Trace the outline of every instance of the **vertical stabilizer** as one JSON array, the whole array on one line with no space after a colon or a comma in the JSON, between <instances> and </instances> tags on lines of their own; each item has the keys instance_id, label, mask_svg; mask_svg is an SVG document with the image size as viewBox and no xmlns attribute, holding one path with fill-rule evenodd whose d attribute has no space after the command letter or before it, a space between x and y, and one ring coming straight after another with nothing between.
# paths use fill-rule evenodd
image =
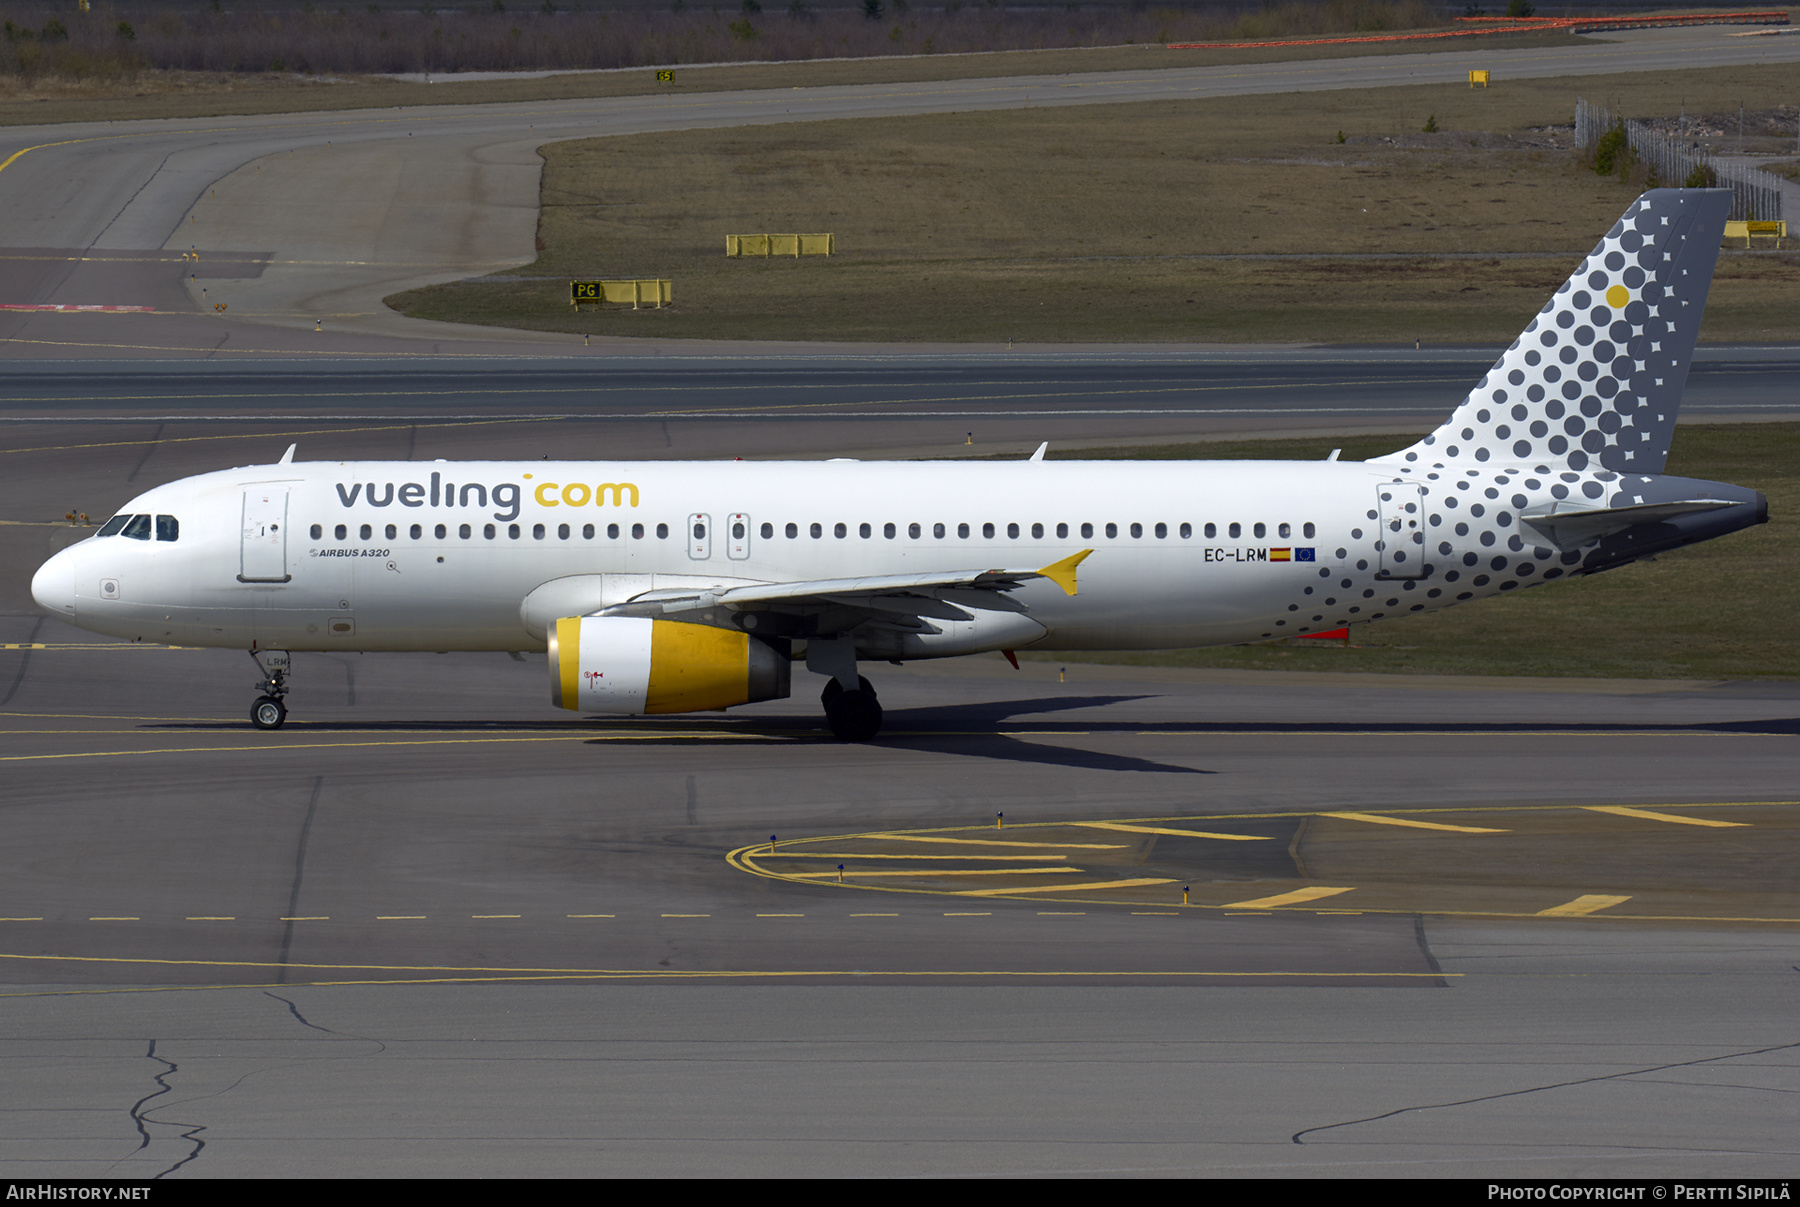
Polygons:
<instances>
[{"instance_id":1,"label":"vertical stabilizer","mask_svg":"<svg viewBox=\"0 0 1800 1207\"><path fill-rule=\"evenodd\" d=\"M1643 194L1599 243L1442 427L1416 445L1378 461L1405 464L1491 463L1546 463L1578 471L1591 468L1646 474L1660 473L1664 466L1733 194L1724 189L1658 189Z\"/></svg>"}]
</instances>

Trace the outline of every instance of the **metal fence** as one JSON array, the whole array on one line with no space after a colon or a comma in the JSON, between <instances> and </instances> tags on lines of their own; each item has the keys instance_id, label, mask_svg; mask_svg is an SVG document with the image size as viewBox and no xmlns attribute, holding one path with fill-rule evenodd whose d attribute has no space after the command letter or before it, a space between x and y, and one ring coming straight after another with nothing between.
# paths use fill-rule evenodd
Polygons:
<instances>
[{"instance_id":1,"label":"metal fence","mask_svg":"<svg viewBox=\"0 0 1800 1207\"><path fill-rule=\"evenodd\" d=\"M1751 168L1717 162L1702 148L1654 130L1636 121L1622 120L1627 142L1636 160L1652 171L1662 187L1681 187L1697 168L1709 170L1717 187L1731 188L1734 196L1730 220L1782 220L1782 180L1776 175ZM1577 145L1591 153L1604 134L1622 122L1605 108L1577 99L1575 135Z\"/></svg>"}]
</instances>

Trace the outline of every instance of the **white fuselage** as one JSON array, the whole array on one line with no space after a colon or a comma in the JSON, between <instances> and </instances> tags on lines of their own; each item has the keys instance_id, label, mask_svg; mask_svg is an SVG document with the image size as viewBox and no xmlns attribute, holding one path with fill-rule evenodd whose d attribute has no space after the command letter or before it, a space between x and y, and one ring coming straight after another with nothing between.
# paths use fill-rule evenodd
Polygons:
<instances>
[{"instance_id":1,"label":"white fuselage","mask_svg":"<svg viewBox=\"0 0 1800 1207\"><path fill-rule=\"evenodd\" d=\"M521 601L545 583L575 575L628 575L647 589L666 576L741 584L949 570L1034 569L1090 548L1075 596L1041 579L1014 592L1029 614L988 613L898 650L866 649L865 656L927 657L1001 648L1147 648L1225 644L1300 634L1451 603L1440 582L1378 578L1377 489L1396 475L1377 464L1326 462L992 462L894 463L837 461L792 463L416 462L282 464L217 472L155 488L124 506L120 514L171 515L180 525L177 540L93 537L61 553L40 569L32 589L42 604L86 629L130 639L186 645L297 650L541 650L545 643L521 618Z\"/></svg>"}]
</instances>

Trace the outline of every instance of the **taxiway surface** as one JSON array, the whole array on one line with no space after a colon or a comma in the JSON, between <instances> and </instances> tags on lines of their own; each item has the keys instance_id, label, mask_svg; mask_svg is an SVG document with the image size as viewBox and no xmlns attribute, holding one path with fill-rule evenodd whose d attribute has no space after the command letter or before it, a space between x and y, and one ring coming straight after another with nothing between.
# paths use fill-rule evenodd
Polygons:
<instances>
[{"instance_id":1,"label":"taxiway surface","mask_svg":"<svg viewBox=\"0 0 1800 1207\"><path fill-rule=\"evenodd\" d=\"M1793 685L1512 682L1133 670L984 661L874 670L890 722L880 742L853 747L820 738L807 691L719 719L558 721L539 657L296 656L295 719L276 735L250 731L242 654L113 645L13 615L0 725L9 874L0 893L0 1061L9 1089L0 1153L11 1176L790 1174L1136 1174L1777 1177L1797 1156L1781 1102L1800 1089L1800 1047L1791 1009L1797 930L1792 791L1800 693ZM774 834L795 858L778 878L728 857ZM850 846L823 838L873 832L886 844Z\"/></svg>"}]
</instances>

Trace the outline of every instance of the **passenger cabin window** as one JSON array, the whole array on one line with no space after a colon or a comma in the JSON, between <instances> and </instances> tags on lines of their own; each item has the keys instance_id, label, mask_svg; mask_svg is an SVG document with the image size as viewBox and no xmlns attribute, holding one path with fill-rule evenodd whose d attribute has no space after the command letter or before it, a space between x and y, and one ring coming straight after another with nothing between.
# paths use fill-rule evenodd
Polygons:
<instances>
[{"instance_id":1,"label":"passenger cabin window","mask_svg":"<svg viewBox=\"0 0 1800 1207\"><path fill-rule=\"evenodd\" d=\"M322 525L317 524L313 524L310 529L310 537L314 540L322 539L323 531Z\"/></svg>"}]
</instances>

